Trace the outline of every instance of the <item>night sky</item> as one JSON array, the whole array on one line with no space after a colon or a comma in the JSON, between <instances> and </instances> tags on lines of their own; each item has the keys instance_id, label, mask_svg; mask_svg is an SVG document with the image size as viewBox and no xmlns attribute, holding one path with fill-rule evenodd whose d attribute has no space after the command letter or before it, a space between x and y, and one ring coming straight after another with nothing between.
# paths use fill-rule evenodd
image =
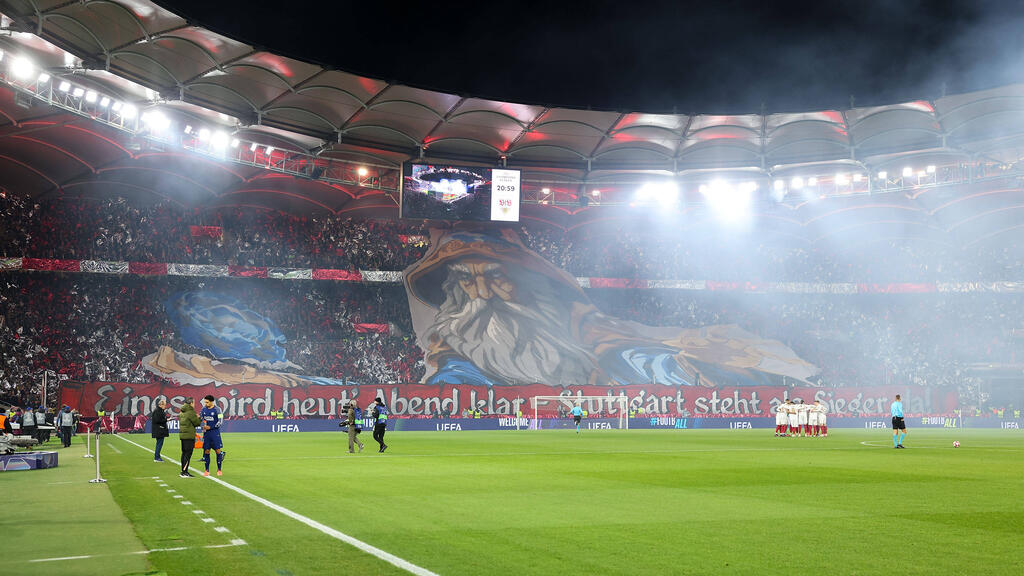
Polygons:
<instances>
[{"instance_id":1,"label":"night sky","mask_svg":"<svg viewBox=\"0 0 1024 576\"><path fill-rule=\"evenodd\" d=\"M776 112L849 107L852 95L857 106L887 104L976 90L1024 81L1024 1L968 0L937 1L887 0L794 2L712 1L702 3L618 1L505 3L483 0L463 5L439 2L262 2L231 0L157 0L159 4L205 27L278 53L376 78L458 94L529 103L624 111L730 113Z\"/></svg>"}]
</instances>

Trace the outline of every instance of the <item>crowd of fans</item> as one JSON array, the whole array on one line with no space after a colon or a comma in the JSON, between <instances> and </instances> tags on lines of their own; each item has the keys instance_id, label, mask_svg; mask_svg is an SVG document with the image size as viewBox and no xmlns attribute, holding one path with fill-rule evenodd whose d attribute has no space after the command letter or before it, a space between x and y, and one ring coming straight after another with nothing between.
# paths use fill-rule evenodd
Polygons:
<instances>
[{"instance_id":1,"label":"crowd of fans","mask_svg":"<svg viewBox=\"0 0 1024 576\"><path fill-rule=\"evenodd\" d=\"M415 341L405 292L399 284L369 285L335 282L225 278L148 277L27 272L0 272L0 397L15 399L36 393L46 371L54 378L140 382L156 377L142 367L141 359L166 344L179 351L205 354L181 342L162 305L172 295L183 290L209 290L233 295L278 325L287 338L287 357L308 375L380 383L418 381L424 374L423 354ZM761 336L781 340L821 369L820 384L842 386L894 383L958 386L967 396L980 397L979 381L967 368L977 362L1014 363L1016 317L1008 313L1021 305L1018 296L997 294L831 295L766 295L677 291L672 290L589 290L595 304L610 315L648 324L689 328L734 323ZM381 270L403 270L428 250L428 232L423 223L326 217L302 217L251 208L230 208L200 213L166 201L144 206L117 199L37 203L6 192L0 198L0 256ZM1018 279L1024 254L1013 242L981 254L959 253L954 258L942 250L902 243L878 247L876 259L858 258L805 246L722 242L627 228L569 233L523 225L519 230L524 242L542 256L576 276L744 281L845 282L915 282ZM387 325L383 333L356 330L361 324Z\"/></svg>"},{"instance_id":2,"label":"crowd of fans","mask_svg":"<svg viewBox=\"0 0 1024 576\"><path fill-rule=\"evenodd\" d=\"M143 206L132 204L122 198L33 201L5 191L0 201L0 216L6 225L0 229L0 256L304 268L402 270L423 256L429 245L427 226L420 221L359 219L333 216L299 216L255 208L230 207L200 212L168 201ZM723 229L722 236L680 233L648 226L609 226L596 224L568 232L525 223L518 229L525 244L575 276L753 282L849 282L860 283L1024 280L1024 246L1014 242L982 243L968 249L895 241L838 246L821 243L814 245L792 238L786 241L753 240L757 235L738 240Z\"/></svg>"},{"instance_id":3,"label":"crowd of fans","mask_svg":"<svg viewBox=\"0 0 1024 576\"><path fill-rule=\"evenodd\" d=\"M274 321L286 337L287 360L301 367L295 373L366 383L416 382L425 374L423 354L414 338L406 295L402 286L310 281L225 278L149 277L18 271L0 276L0 347L4 350L0 376L0 396L36 394L47 369L51 379L147 382L156 377L145 369L140 360L164 344L181 352L210 355L182 341L163 304L174 294L188 290L205 290L236 297L259 314ZM609 315L652 325L691 328L731 323L762 337L781 340L822 371L811 381L828 386L911 384L959 387L966 396L977 397L981 380L971 375L970 366L979 362L1014 363L1016 317L1006 313L1022 305L1018 296L993 294L863 295L795 295L719 294L665 290L596 289L588 293L595 305ZM364 323L387 328L365 334L356 328Z\"/></svg>"}]
</instances>

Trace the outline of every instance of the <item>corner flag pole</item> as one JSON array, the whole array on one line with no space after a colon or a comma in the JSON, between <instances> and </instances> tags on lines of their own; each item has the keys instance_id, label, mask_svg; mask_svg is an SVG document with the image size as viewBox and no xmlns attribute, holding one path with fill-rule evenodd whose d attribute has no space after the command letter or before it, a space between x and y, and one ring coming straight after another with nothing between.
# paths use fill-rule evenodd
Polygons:
<instances>
[{"instance_id":1,"label":"corner flag pole","mask_svg":"<svg viewBox=\"0 0 1024 576\"><path fill-rule=\"evenodd\" d=\"M101 477L100 470L100 434L97 434L96 437L95 457L96 469L96 477L88 482L90 483L106 483L107 481Z\"/></svg>"},{"instance_id":2,"label":"corner flag pole","mask_svg":"<svg viewBox=\"0 0 1024 576\"><path fill-rule=\"evenodd\" d=\"M83 458L91 458L94 456L90 453L91 437L91 427L86 423L87 436L86 447L87 449L86 454L83 455Z\"/></svg>"}]
</instances>

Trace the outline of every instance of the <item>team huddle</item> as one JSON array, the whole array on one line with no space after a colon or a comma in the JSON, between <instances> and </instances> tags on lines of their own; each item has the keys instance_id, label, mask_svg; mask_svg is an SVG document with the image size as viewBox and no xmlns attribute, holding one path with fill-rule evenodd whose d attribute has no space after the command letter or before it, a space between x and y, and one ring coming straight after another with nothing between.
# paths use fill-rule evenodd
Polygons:
<instances>
[{"instance_id":1,"label":"team huddle","mask_svg":"<svg viewBox=\"0 0 1024 576\"><path fill-rule=\"evenodd\" d=\"M801 401L795 403L788 398L785 403L779 404L776 409L776 418L775 437L795 437L800 436L811 437L828 436L826 408L818 399L812 404L805 404Z\"/></svg>"}]
</instances>

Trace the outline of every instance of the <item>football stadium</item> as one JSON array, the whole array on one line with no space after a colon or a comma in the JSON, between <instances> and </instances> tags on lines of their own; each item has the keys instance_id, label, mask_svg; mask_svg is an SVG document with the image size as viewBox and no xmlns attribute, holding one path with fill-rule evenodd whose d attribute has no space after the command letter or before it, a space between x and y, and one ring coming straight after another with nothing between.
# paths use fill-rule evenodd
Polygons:
<instances>
[{"instance_id":1,"label":"football stadium","mask_svg":"<svg viewBox=\"0 0 1024 576\"><path fill-rule=\"evenodd\" d=\"M1024 362L1024 219L1024 76L982 88L870 104L718 113L587 108L478 96L443 87L459 70L437 63L439 88L347 71L344 53L329 65L261 46L150 0L2 0L0 17L0 494L8 510L0 521L0 572L22 575L587 574L1024 574Z\"/></svg>"}]
</instances>

